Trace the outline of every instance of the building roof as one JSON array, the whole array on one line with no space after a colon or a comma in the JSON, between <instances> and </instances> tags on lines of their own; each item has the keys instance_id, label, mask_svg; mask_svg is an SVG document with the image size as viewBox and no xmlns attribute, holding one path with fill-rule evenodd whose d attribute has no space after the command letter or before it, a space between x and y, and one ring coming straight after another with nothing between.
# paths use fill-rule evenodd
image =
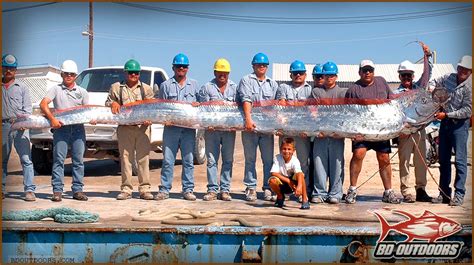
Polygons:
<instances>
[{"instance_id":1,"label":"building roof","mask_svg":"<svg viewBox=\"0 0 474 265\"><path fill-rule=\"evenodd\" d=\"M397 70L398 68L398 64L375 64L375 75L384 77L388 83L400 83ZM339 72L338 77L338 82L351 83L355 82L360 78L358 73L359 65L341 65L338 65ZM272 68L272 79L280 83L282 82L291 81L289 71L290 64L273 63ZM452 64L434 64L432 72L432 79L442 76L446 74L456 72ZM420 78L423 71L423 64L415 64L415 81ZM307 74L306 81L310 82L312 81L311 74L314 64L306 64Z\"/></svg>"}]
</instances>

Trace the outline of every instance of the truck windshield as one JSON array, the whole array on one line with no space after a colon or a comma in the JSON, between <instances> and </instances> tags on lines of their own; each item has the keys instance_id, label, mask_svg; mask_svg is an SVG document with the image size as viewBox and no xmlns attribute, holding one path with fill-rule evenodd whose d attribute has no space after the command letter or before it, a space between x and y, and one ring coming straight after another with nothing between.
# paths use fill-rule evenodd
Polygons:
<instances>
[{"instance_id":1,"label":"truck windshield","mask_svg":"<svg viewBox=\"0 0 474 265\"><path fill-rule=\"evenodd\" d=\"M86 70L79 74L76 80L76 84L84 88L89 92L108 92L111 85L116 82L121 82L125 80L124 72L123 69L89 69L91 70ZM150 84L151 78L151 71L142 70L140 73L140 79L143 83Z\"/></svg>"}]
</instances>

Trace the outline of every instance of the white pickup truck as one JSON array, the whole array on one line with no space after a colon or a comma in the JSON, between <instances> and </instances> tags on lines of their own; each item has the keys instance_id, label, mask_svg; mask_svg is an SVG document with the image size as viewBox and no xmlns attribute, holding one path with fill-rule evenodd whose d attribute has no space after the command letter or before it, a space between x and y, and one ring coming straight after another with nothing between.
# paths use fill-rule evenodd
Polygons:
<instances>
[{"instance_id":1,"label":"white pickup truck","mask_svg":"<svg viewBox=\"0 0 474 265\"><path fill-rule=\"evenodd\" d=\"M124 80L123 66L108 66L106 67L97 67L86 69L79 74L75 82L89 92L90 105L104 105L108 95L108 91L111 84ZM85 124L86 140L86 149L84 157L90 158L111 159L120 162L116 131L116 125L96 124L98 125ZM38 174L45 175L51 174L52 168L52 137L51 128L38 130L34 129L30 130L30 138L32 145L32 158L35 170ZM163 69L154 67L141 67L140 81L150 85L154 90L156 94L160 84L169 78ZM151 127L151 150L158 152L162 152L162 143L163 125L154 123ZM203 131L197 131L195 151L194 152L194 164L202 164L205 162L205 151ZM38 104L35 104L35 113L39 113Z\"/></svg>"}]
</instances>

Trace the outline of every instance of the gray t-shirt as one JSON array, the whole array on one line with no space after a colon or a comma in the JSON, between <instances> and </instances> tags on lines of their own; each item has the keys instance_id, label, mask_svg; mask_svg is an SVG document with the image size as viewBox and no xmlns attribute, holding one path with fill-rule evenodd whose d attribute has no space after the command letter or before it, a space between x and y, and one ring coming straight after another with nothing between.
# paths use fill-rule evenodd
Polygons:
<instances>
[{"instance_id":1,"label":"gray t-shirt","mask_svg":"<svg viewBox=\"0 0 474 265\"><path fill-rule=\"evenodd\" d=\"M75 85L72 89L68 89L67 87L61 84L51 87L45 96L45 98L50 98L53 102L54 108L60 110L74 107L89 104L89 99L88 92L83 88L77 85Z\"/></svg>"},{"instance_id":2,"label":"gray t-shirt","mask_svg":"<svg viewBox=\"0 0 474 265\"><path fill-rule=\"evenodd\" d=\"M32 113L32 105L29 90L24 84L16 80L7 88L2 83L2 119L6 119L15 118L19 115L24 115Z\"/></svg>"},{"instance_id":3,"label":"gray t-shirt","mask_svg":"<svg viewBox=\"0 0 474 265\"><path fill-rule=\"evenodd\" d=\"M336 86L330 89L321 88L317 87L313 88L312 93L312 97L316 99L323 98L332 98L330 99L339 98L344 98L348 88L342 88L337 85Z\"/></svg>"},{"instance_id":4,"label":"gray t-shirt","mask_svg":"<svg viewBox=\"0 0 474 265\"><path fill-rule=\"evenodd\" d=\"M370 86L366 86L360 82L360 80L356 81L353 85L351 85L347 91L345 96L346 98L367 99L389 99L393 93L386 81L383 77L379 76L375 76L374 81Z\"/></svg>"}]
</instances>

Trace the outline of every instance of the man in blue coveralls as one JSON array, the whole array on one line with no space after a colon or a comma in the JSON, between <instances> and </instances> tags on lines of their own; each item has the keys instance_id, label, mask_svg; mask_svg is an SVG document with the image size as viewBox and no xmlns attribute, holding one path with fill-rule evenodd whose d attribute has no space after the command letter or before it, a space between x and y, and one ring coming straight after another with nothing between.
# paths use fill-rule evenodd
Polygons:
<instances>
[{"instance_id":1,"label":"man in blue coveralls","mask_svg":"<svg viewBox=\"0 0 474 265\"><path fill-rule=\"evenodd\" d=\"M256 188L257 184L257 177L255 168L257 147L259 147L263 164L263 171L264 177L263 182L264 200L268 201L272 200L272 194L268 182L273 161L274 145L274 136L260 133L253 132L256 126L251 117L251 112L254 101L271 100L276 99L276 93L278 85L275 81L266 76L269 63L268 56L262 53L257 53L253 58L252 63L253 73L247 75L242 78L237 89L238 97L242 104L245 117L245 130L242 134L242 140L245 157L244 182L246 186L246 201L255 201L257 198Z\"/></svg>"},{"instance_id":2,"label":"man in blue coveralls","mask_svg":"<svg viewBox=\"0 0 474 265\"><path fill-rule=\"evenodd\" d=\"M178 149L180 149L182 158L182 190L184 199L192 201L197 200L193 192L194 186L194 174L193 153L195 146L196 129L192 129L174 126L165 124L163 135L163 161L161 173L161 184L159 187L159 191L155 196L155 200L163 200L169 198L169 193L172 187L174 166ZM173 66L174 76L161 84L160 89L156 98L195 103L197 102L199 87L197 81L186 76L188 71L189 63L189 59L185 54L179 53L173 58Z\"/></svg>"}]
</instances>

